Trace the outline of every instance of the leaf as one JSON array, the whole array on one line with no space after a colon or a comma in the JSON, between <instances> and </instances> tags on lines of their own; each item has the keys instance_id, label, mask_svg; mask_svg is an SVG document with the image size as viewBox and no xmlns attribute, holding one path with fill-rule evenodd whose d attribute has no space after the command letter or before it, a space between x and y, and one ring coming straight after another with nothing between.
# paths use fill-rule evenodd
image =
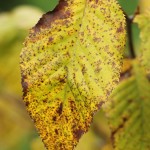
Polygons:
<instances>
[{"instance_id":1,"label":"leaf","mask_svg":"<svg viewBox=\"0 0 150 150\"><path fill-rule=\"evenodd\" d=\"M127 15L133 15L135 12L139 3L139 0L134 0L130 1L126 0L118 0L119 3L124 11Z\"/></svg>"},{"instance_id":2,"label":"leaf","mask_svg":"<svg viewBox=\"0 0 150 150\"><path fill-rule=\"evenodd\" d=\"M150 133L149 135L150 127L150 123L149 125L150 119L150 108L149 110L150 104L150 84L143 70L139 65L137 61L134 61L131 67L122 74L122 80L118 86L114 91L111 97L112 102L111 100L109 104L110 105L105 106L106 113L109 120L109 122L112 134L112 138L115 149L116 150L149 150L150 148Z\"/></svg>"},{"instance_id":3,"label":"leaf","mask_svg":"<svg viewBox=\"0 0 150 150\"><path fill-rule=\"evenodd\" d=\"M150 5L150 1L146 0L139 0L139 3L140 13L144 13L148 8L149 10Z\"/></svg>"},{"instance_id":4,"label":"leaf","mask_svg":"<svg viewBox=\"0 0 150 150\"><path fill-rule=\"evenodd\" d=\"M107 98L118 81L122 55L125 42L125 20L122 12L119 6L115 0L106 1L102 0L61 0L53 12L49 12L43 16L36 26L30 31L30 34L25 43L25 47L22 51L21 56L21 61L22 83L24 94L24 100L31 118L33 119L43 141L49 150L69 150L74 149L83 133L85 133L88 129L92 120L93 115Z\"/></svg>"},{"instance_id":5,"label":"leaf","mask_svg":"<svg viewBox=\"0 0 150 150\"><path fill-rule=\"evenodd\" d=\"M52 11L58 4L59 0L51 0L50 3L50 10Z\"/></svg>"},{"instance_id":6,"label":"leaf","mask_svg":"<svg viewBox=\"0 0 150 150\"><path fill-rule=\"evenodd\" d=\"M40 137L36 138L32 141L31 146L31 150L45 150L45 148L40 138L38 138Z\"/></svg>"},{"instance_id":7,"label":"leaf","mask_svg":"<svg viewBox=\"0 0 150 150\"><path fill-rule=\"evenodd\" d=\"M150 9L147 9L145 12L139 15L138 14L134 20L134 22L138 23L139 27L141 31L140 30L141 34L140 32L141 46L141 53L142 53L141 57L141 61L143 65L148 70L146 71L150 72L150 39L149 35L150 31Z\"/></svg>"}]
</instances>

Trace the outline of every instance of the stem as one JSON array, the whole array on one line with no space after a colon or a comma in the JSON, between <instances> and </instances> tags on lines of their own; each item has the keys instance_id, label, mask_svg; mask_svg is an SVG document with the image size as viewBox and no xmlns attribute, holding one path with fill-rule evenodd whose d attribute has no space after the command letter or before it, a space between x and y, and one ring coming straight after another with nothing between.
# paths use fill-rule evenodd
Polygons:
<instances>
[{"instance_id":1,"label":"stem","mask_svg":"<svg viewBox=\"0 0 150 150\"><path fill-rule=\"evenodd\" d=\"M128 17L126 13L125 14L127 25L127 32L128 38L129 46L131 57L131 58L135 58L136 57L133 43L132 29L132 24L133 18L132 17Z\"/></svg>"}]
</instances>

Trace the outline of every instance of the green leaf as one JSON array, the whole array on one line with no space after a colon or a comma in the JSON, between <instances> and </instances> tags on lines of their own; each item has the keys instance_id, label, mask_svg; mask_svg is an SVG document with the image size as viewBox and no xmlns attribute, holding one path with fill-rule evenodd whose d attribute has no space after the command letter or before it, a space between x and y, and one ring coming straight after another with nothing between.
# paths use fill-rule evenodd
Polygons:
<instances>
[{"instance_id":1,"label":"green leaf","mask_svg":"<svg viewBox=\"0 0 150 150\"><path fill-rule=\"evenodd\" d=\"M56 6L58 4L59 0L50 0L50 10L53 10Z\"/></svg>"},{"instance_id":2,"label":"green leaf","mask_svg":"<svg viewBox=\"0 0 150 150\"><path fill-rule=\"evenodd\" d=\"M139 0L134 0L130 1L126 0L118 0L118 1L122 7L123 9L126 13L126 14L131 15L133 15L135 12L138 6L139 2Z\"/></svg>"},{"instance_id":3,"label":"green leaf","mask_svg":"<svg viewBox=\"0 0 150 150\"><path fill-rule=\"evenodd\" d=\"M150 35L149 37L150 31L150 11L148 8L145 12L139 15L138 14L134 20L134 22L138 23L140 30L141 34L140 32L141 46L141 61L143 65L143 67L144 65L149 73L150 71Z\"/></svg>"},{"instance_id":4,"label":"green leaf","mask_svg":"<svg viewBox=\"0 0 150 150\"><path fill-rule=\"evenodd\" d=\"M30 34L25 43L25 48L22 50L21 57L22 84L24 92L24 99L28 111L33 119L38 130L48 150L60 150L58 149L72 150L77 144L82 134L88 130L94 114L107 98L118 81L121 64L121 60L125 42L125 20L122 12L119 6L115 0L106 1L102 0L62 0L54 11L46 13L39 22L30 32Z\"/></svg>"},{"instance_id":5,"label":"green leaf","mask_svg":"<svg viewBox=\"0 0 150 150\"><path fill-rule=\"evenodd\" d=\"M150 104L150 84L147 78L143 69L139 65L136 61L135 61L131 67L125 72L122 75L121 81L117 88L114 91L111 97L112 101L110 101L109 105L105 106L106 113L109 120L111 130L112 134L112 138L115 149L116 150L149 150L150 148L150 133L149 135L150 127L150 123L149 125L150 119L150 108L149 110Z\"/></svg>"}]
</instances>

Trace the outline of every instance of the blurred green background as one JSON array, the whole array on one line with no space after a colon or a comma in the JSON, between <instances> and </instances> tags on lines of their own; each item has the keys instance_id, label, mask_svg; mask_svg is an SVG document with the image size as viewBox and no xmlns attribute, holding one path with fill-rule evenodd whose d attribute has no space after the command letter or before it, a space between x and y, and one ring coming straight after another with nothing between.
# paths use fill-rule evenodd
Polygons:
<instances>
[{"instance_id":1,"label":"blurred green background","mask_svg":"<svg viewBox=\"0 0 150 150\"><path fill-rule=\"evenodd\" d=\"M8 1L1 0L0 3L0 150L44 150L44 146L40 139L31 119L29 117L25 109L24 105L22 101L22 96L21 79L19 67L19 56L22 46L23 41L28 34L29 29L37 23L42 14L54 8L58 2L58 0L21 0L6 0ZM89 132L82 137L78 146L77 145L77 150L112 150L110 142L110 134L109 130L105 116L102 111L102 110L95 115L94 121ZM133 1L125 0L118 0L124 10L128 15L132 15L135 11L138 4L138 0L131 0ZM139 39L138 35L139 31L138 30L137 25L133 25L134 45L136 47L136 51L138 54L138 45ZM126 54L128 54L128 45L126 49Z\"/></svg>"}]
</instances>

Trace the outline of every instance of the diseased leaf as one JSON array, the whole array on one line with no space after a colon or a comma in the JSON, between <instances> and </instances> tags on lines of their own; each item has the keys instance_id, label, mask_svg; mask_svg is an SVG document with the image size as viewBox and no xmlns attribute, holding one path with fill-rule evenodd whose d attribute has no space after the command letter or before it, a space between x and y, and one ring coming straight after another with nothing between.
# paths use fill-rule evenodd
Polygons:
<instances>
[{"instance_id":1,"label":"diseased leaf","mask_svg":"<svg viewBox=\"0 0 150 150\"><path fill-rule=\"evenodd\" d=\"M119 6L115 0L111 0L107 1L103 0L61 0L55 10L44 15L35 27L30 31L30 35L25 42L25 48L22 50L21 57L22 84L24 93L24 99L28 111L33 119L42 139L49 150L70 150L74 148L82 134L87 131L92 120L93 115L107 98L118 81L121 64L121 60L125 42L125 20L122 12Z\"/></svg>"},{"instance_id":2,"label":"diseased leaf","mask_svg":"<svg viewBox=\"0 0 150 150\"><path fill-rule=\"evenodd\" d=\"M144 71L143 70L135 60L132 65L122 75L122 80L118 86L114 91L111 97L112 101L110 101L109 105L106 104L105 108L109 121L112 133L112 138L115 149L116 150L149 150L150 148L150 116L150 84L148 80Z\"/></svg>"},{"instance_id":3,"label":"diseased leaf","mask_svg":"<svg viewBox=\"0 0 150 150\"><path fill-rule=\"evenodd\" d=\"M139 27L141 31L140 35L141 41L141 50L142 54L141 57L141 61L143 65L143 67L144 65L149 73L150 71L150 35L149 37L150 29L150 9L147 9L145 12L139 15L138 14L134 20L134 22L138 23Z\"/></svg>"}]
</instances>

